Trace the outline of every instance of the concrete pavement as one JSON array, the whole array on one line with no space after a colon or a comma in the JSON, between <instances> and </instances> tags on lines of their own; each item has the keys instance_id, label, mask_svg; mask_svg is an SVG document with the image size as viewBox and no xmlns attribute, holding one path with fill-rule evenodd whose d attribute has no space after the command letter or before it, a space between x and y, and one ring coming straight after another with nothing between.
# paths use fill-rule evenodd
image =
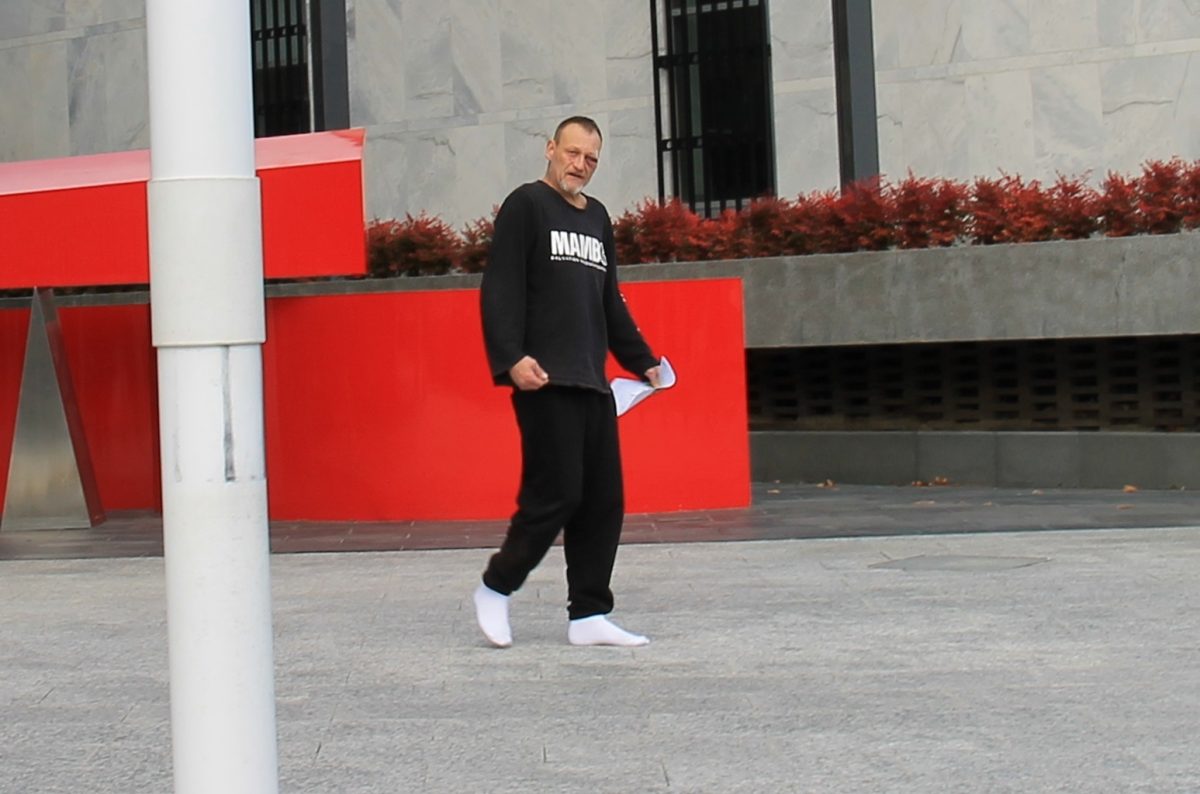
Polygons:
<instances>
[{"instance_id":1,"label":"concrete pavement","mask_svg":"<svg viewBox=\"0 0 1200 794\"><path fill-rule=\"evenodd\" d=\"M562 553L557 547L513 601L514 648L487 648L473 623L469 595L487 551L459 550L273 556L281 791L295 792L1200 792L1200 590L1200 527L1176 527L633 545L622 548L616 573L617 621L653 639L646 649L576 648L566 645ZM162 560L152 558L0 561L0 704L0 790L15 792L169 792L171 782Z\"/></svg>"}]
</instances>

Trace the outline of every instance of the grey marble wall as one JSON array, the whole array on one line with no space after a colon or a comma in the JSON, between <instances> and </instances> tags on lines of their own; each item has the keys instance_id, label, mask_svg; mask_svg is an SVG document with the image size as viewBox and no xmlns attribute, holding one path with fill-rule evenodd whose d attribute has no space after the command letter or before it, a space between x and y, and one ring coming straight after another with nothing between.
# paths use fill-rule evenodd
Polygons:
<instances>
[{"instance_id":1,"label":"grey marble wall","mask_svg":"<svg viewBox=\"0 0 1200 794\"><path fill-rule=\"evenodd\" d=\"M658 191L648 4L645 0L347 0L351 122L368 130L365 174L368 216L389 217L427 210L457 225L488 214L514 185L542 174L544 141L558 119L577 112L596 117L605 132L605 150L591 190L617 214ZM1056 173L1104 175L1108 170L1135 171L1146 159L1200 155L1200 0L873 0L881 167L893 179L908 172L964 178L1008 172L1051 180ZM146 147L148 142L145 78L144 0L1 0L0 5L0 160L30 159ZM784 196L836 186L838 173L830 0L769 0L778 191Z\"/></svg>"},{"instance_id":2,"label":"grey marble wall","mask_svg":"<svg viewBox=\"0 0 1200 794\"><path fill-rule=\"evenodd\" d=\"M1200 3L1188 0L874 0L874 12L881 167L890 177L902 177L906 172L962 178L997 175L1001 171L1052 181L1058 173L1102 178L1107 171L1136 172L1145 160L1200 156Z\"/></svg>"},{"instance_id":3,"label":"grey marble wall","mask_svg":"<svg viewBox=\"0 0 1200 794\"><path fill-rule=\"evenodd\" d=\"M789 197L816 189L829 189L837 186L839 179L831 4L831 0L771 0L769 23L772 51L777 190L779 195Z\"/></svg>"},{"instance_id":4,"label":"grey marble wall","mask_svg":"<svg viewBox=\"0 0 1200 794\"><path fill-rule=\"evenodd\" d=\"M5 0L0 3L0 161L25 160L148 147L144 18L144 0Z\"/></svg>"},{"instance_id":5,"label":"grey marble wall","mask_svg":"<svg viewBox=\"0 0 1200 794\"><path fill-rule=\"evenodd\" d=\"M427 210L457 225L488 214L516 184L538 178L544 170L544 143L559 119L577 113L595 117L605 135L600 166L589 189L616 213L657 192L648 4L642 0L510 0L348 0L351 123L368 127L365 178L369 216L390 217Z\"/></svg>"}]
</instances>

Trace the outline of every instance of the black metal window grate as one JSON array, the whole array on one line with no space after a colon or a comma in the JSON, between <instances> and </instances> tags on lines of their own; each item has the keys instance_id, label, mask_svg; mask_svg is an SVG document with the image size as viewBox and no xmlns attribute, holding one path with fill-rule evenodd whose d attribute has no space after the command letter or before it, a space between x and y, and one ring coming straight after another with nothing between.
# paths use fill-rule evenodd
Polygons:
<instances>
[{"instance_id":1,"label":"black metal window grate","mask_svg":"<svg viewBox=\"0 0 1200 794\"><path fill-rule=\"evenodd\" d=\"M654 83L658 148L659 200L666 200L668 181L673 195L699 214L709 218L727 208L739 209L752 199L775 192L775 183L771 102L770 53L766 0L650 0L656 78Z\"/></svg>"},{"instance_id":2,"label":"black metal window grate","mask_svg":"<svg viewBox=\"0 0 1200 794\"><path fill-rule=\"evenodd\" d=\"M848 430L951 430L1200 431L1200 335L1185 336L804 348L747 350L751 429Z\"/></svg>"},{"instance_id":3,"label":"black metal window grate","mask_svg":"<svg viewBox=\"0 0 1200 794\"><path fill-rule=\"evenodd\" d=\"M310 101L311 91L308 30L305 0L251 0L251 20L253 64L253 88L255 119L255 136L262 137L309 132L313 129Z\"/></svg>"}]
</instances>

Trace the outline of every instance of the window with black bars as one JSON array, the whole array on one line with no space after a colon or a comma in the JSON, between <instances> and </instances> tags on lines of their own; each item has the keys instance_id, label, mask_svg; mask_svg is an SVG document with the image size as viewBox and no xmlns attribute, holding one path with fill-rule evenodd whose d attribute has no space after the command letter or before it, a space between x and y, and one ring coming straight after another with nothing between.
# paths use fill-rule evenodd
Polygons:
<instances>
[{"instance_id":1,"label":"window with black bars","mask_svg":"<svg viewBox=\"0 0 1200 794\"><path fill-rule=\"evenodd\" d=\"M306 12L307 0L251 0L251 20L253 64L253 88L255 119L255 136L262 137L309 132L313 130L309 48L309 29Z\"/></svg>"},{"instance_id":2,"label":"window with black bars","mask_svg":"<svg viewBox=\"0 0 1200 794\"><path fill-rule=\"evenodd\" d=\"M753 199L774 193L775 183L771 103L770 51L766 0L650 0L656 78L654 83L658 154L659 200L666 200L668 192L702 216L711 217L728 208L739 209Z\"/></svg>"}]
</instances>

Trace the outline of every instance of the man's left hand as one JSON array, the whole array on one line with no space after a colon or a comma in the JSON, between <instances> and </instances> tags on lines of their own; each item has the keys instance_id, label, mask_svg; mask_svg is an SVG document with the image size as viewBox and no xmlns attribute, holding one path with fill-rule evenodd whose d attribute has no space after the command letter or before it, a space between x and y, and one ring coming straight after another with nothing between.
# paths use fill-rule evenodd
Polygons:
<instances>
[{"instance_id":1,"label":"man's left hand","mask_svg":"<svg viewBox=\"0 0 1200 794\"><path fill-rule=\"evenodd\" d=\"M649 369L644 373L647 381L655 388L659 388L661 384L660 381L660 366L656 366Z\"/></svg>"}]
</instances>

